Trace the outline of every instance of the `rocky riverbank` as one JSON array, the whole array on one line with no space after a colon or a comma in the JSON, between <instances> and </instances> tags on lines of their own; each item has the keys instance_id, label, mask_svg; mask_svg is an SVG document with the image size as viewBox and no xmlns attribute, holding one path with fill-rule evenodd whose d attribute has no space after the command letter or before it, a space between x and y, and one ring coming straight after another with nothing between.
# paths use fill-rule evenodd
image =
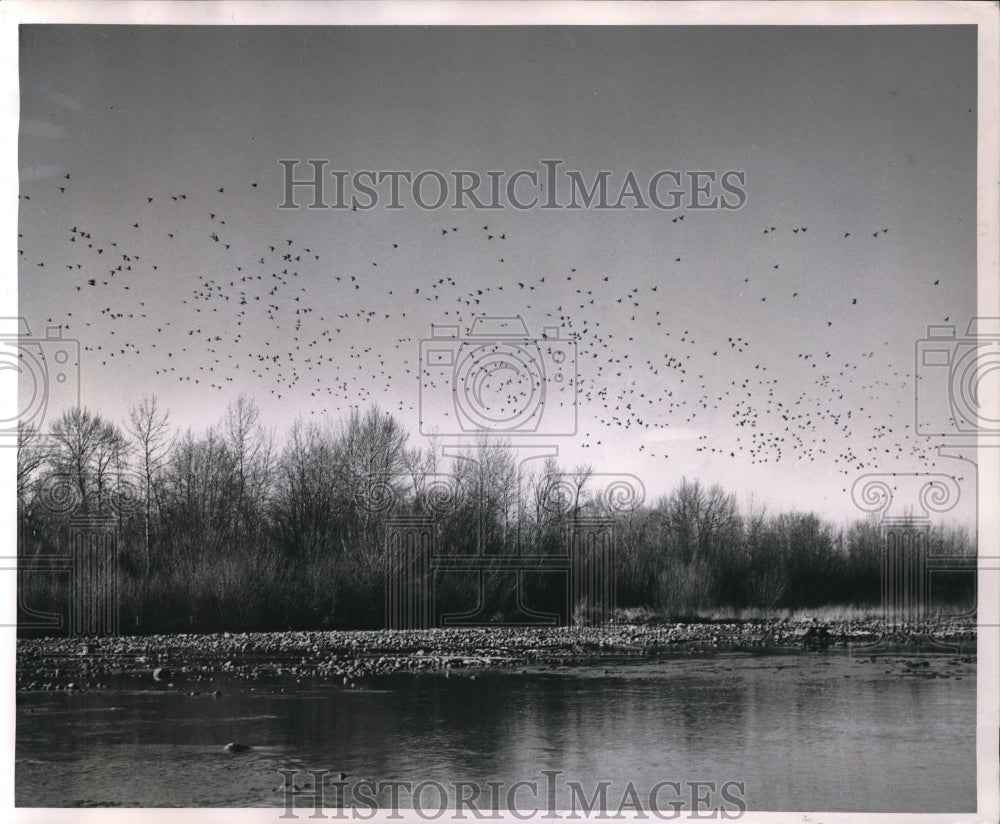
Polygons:
<instances>
[{"instance_id":1,"label":"rocky riverbank","mask_svg":"<svg viewBox=\"0 0 1000 824\"><path fill-rule=\"evenodd\" d=\"M122 680L139 682L154 688L181 689L197 694L216 695L224 682L270 679L335 679L349 686L359 680L402 673L473 674L486 669L535 669L685 654L731 651L813 651L841 649L863 654L891 651L909 653L938 651L974 656L976 635L973 622L885 627L874 620L829 623L777 621L732 623L616 624L591 628L484 627L411 630L338 631L154 635L72 639L67 638L19 639L17 646L17 687L21 690L86 690L122 687Z\"/></svg>"}]
</instances>

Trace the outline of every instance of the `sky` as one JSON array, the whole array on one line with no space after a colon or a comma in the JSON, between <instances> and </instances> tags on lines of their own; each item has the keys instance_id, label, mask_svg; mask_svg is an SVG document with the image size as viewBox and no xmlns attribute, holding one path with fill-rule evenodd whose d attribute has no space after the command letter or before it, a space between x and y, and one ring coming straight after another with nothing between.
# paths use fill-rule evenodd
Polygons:
<instances>
[{"instance_id":1,"label":"sky","mask_svg":"<svg viewBox=\"0 0 1000 824\"><path fill-rule=\"evenodd\" d=\"M964 493L954 516L972 517L969 465L937 456L935 441L914 432L915 348L932 324L953 324L960 340L976 310L976 33L973 27L508 27L504 28L45 26L20 29L18 308L38 340L55 324L80 347L79 379L52 388L42 427L74 399L118 422L145 396L156 395L177 429L205 430L241 392L254 399L279 442L294 420L336 420L373 403L396 415L419 447L428 443L420 428L447 428L450 372L428 368L426 351L475 352L469 333L474 318L521 316L533 341L557 326L564 375L556 382L548 339L521 349L545 364L536 385L511 371L486 373L482 408L497 421L530 389L549 393L533 435L513 432L515 442L556 444L562 465L638 476L652 502L687 476L777 511L811 511L838 522L860 516L850 488L866 472L954 474ZM634 196L613 209L426 208L404 195L394 210L383 185L375 208L309 209L310 193L295 189L300 208L285 208L283 159L298 159L296 179L308 176L308 159L327 160L325 171L455 172L545 173L544 161L560 161L558 202L570 202L569 170L590 185L604 171L613 203L631 172L641 189L661 170L714 172L713 199L726 172L739 172L737 208L639 208ZM459 340L427 344L434 323L460 326ZM517 197L550 196L522 178ZM327 176L325 198L335 201L334 176ZM569 397L575 398L575 422L565 416Z\"/></svg>"}]
</instances>

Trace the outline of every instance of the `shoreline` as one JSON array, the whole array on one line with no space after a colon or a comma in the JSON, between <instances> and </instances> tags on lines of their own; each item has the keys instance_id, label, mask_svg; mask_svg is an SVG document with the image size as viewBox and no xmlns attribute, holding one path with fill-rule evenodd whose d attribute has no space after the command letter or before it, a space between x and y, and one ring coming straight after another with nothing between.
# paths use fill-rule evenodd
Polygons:
<instances>
[{"instance_id":1,"label":"shoreline","mask_svg":"<svg viewBox=\"0 0 1000 824\"><path fill-rule=\"evenodd\" d=\"M846 652L912 654L948 653L976 657L976 626L969 621L886 627L877 621L818 622L776 621L655 624L612 624L601 627L481 627L414 630L342 630L126 636L91 638L22 638L17 641L16 671L17 691L55 690L76 691L117 688L110 681L130 680L148 686L180 689L201 684L274 678L317 679L352 685L357 680L404 674L472 674L485 671L543 670L569 666L602 663L606 665L679 655L741 652L758 653L842 651Z\"/></svg>"}]
</instances>

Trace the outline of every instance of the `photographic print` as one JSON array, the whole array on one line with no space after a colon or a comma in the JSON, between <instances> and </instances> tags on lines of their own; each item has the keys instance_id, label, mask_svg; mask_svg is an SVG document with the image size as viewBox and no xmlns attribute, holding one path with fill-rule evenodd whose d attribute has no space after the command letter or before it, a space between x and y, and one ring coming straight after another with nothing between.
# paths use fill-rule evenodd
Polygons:
<instances>
[{"instance_id":1,"label":"photographic print","mask_svg":"<svg viewBox=\"0 0 1000 824\"><path fill-rule=\"evenodd\" d=\"M1000 319L996 262L996 4L592 4L82 5L1 8L10 55L5 272L3 336L6 563L11 807L17 820L48 821L82 807L155 808L161 818L204 807L264 821L322 818L588 818L849 820L896 813L926 821L998 820L996 449L1000 444Z\"/></svg>"}]
</instances>

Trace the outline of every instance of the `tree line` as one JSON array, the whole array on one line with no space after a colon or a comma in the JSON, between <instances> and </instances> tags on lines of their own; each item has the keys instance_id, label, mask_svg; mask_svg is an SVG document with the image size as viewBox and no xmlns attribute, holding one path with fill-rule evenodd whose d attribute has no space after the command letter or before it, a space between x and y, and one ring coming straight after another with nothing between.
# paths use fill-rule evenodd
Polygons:
<instances>
[{"instance_id":1,"label":"tree line","mask_svg":"<svg viewBox=\"0 0 1000 824\"><path fill-rule=\"evenodd\" d=\"M144 399L120 426L85 408L67 409L44 435L27 426L21 429L17 454L18 553L24 560L66 553L73 523L111 513L117 537L117 569L120 628L127 633L382 627L386 576L392 572L386 537L390 518L402 514L432 519L434 545L450 555L497 556L519 546L521 553L545 556L563 552L569 531L582 517L611 519L616 535L615 571L618 606L675 619L739 610L761 613L839 605L878 607L881 596L882 539L879 524L868 517L839 528L810 513L772 513L752 504L740 508L733 493L686 479L656 500L621 506L602 493L591 467L563 468L551 457L522 472L511 445L483 442L445 461L433 440L423 449L412 446L400 422L381 409L354 410L342 421L294 422L279 448L252 401L242 396L232 403L221 421L201 433L173 431L168 413L154 398ZM481 598L482 615L502 622L516 610L517 585L510 575L485 573L482 586L467 572L439 572L433 580L438 611L469 609ZM567 604L564 573L539 571L522 576L520 597L530 608L579 621L588 604ZM19 576L19 602L34 609L59 611L70 596L66 572L34 572ZM969 530L955 525L931 527L930 546L938 554L975 555ZM937 576L934 594L947 603L968 604L975 598L973 575Z\"/></svg>"}]
</instances>

